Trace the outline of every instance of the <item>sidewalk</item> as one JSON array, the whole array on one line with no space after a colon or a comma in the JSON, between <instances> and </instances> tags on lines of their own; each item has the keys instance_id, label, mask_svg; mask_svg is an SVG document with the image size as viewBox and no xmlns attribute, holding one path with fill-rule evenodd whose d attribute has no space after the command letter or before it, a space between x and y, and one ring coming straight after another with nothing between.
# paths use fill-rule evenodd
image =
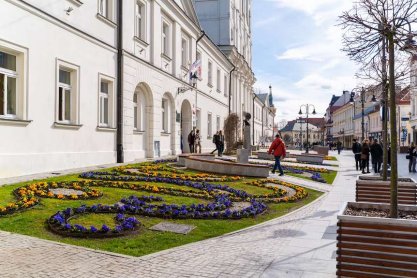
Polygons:
<instances>
[{"instance_id":1,"label":"sidewalk","mask_svg":"<svg viewBox=\"0 0 417 278\"><path fill-rule=\"evenodd\" d=\"M354 160L350 152L344 152L338 157L340 164L339 173L329 193L309 206L300 209L281 218L275 219L247 229L222 236L186 245L138 258L83 248L0 231L0 277L26 277L221 277L335 277L336 270L335 251L337 214L343 202L354 200L355 179L359 172L353 170Z\"/></svg>"}]
</instances>

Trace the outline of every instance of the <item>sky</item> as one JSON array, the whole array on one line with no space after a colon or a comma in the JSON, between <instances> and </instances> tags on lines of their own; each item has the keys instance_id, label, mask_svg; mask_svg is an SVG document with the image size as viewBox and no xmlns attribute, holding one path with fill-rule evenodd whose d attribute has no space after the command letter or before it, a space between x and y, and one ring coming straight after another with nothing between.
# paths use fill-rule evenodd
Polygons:
<instances>
[{"instance_id":1,"label":"sky","mask_svg":"<svg viewBox=\"0 0 417 278\"><path fill-rule=\"evenodd\" d=\"M358 67L341 51L342 45L342 30L337 24L339 15L353 6L353 0L252 0L253 10L252 35L253 43L253 68L257 81L254 87L264 92L268 92L268 86L272 86L274 104L277 110L276 122L295 119L298 115L301 104L314 104L318 116L323 116L333 94L340 95L343 90L352 90L356 85L355 73Z\"/></svg>"}]
</instances>

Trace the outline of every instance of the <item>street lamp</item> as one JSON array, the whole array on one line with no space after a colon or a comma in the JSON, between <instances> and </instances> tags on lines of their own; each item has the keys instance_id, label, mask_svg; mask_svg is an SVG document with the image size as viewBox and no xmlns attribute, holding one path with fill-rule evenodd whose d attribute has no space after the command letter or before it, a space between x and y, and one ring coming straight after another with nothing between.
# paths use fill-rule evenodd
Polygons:
<instances>
[{"instance_id":1,"label":"street lamp","mask_svg":"<svg viewBox=\"0 0 417 278\"><path fill-rule=\"evenodd\" d=\"M304 149L303 148L303 144L302 131L302 118L301 115L298 121L300 124L300 150Z\"/></svg>"},{"instance_id":2,"label":"street lamp","mask_svg":"<svg viewBox=\"0 0 417 278\"><path fill-rule=\"evenodd\" d=\"M361 140L362 142L365 138L365 123L364 118L365 114L364 109L365 111L365 90L363 87L359 90L361 91L357 94L355 92L356 88L351 91L350 99L349 102L354 103L354 98L356 95L360 96L361 108ZM376 102L376 98L374 94L373 95L371 101L372 102Z\"/></svg>"},{"instance_id":3,"label":"street lamp","mask_svg":"<svg viewBox=\"0 0 417 278\"><path fill-rule=\"evenodd\" d=\"M315 106L310 104L304 104L300 106L300 109L298 114L301 116L302 114L306 114L307 129L306 132L307 140L306 153L309 153L309 129L308 127L309 123L308 121L310 112L309 111L310 107L313 107L312 115L316 115ZM302 108L304 107L305 109L305 113L302 112Z\"/></svg>"}]
</instances>

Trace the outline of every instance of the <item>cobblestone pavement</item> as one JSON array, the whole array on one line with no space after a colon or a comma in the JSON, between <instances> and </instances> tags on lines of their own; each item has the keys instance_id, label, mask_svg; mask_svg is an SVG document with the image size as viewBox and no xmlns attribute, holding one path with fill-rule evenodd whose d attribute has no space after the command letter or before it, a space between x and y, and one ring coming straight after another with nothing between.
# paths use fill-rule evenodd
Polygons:
<instances>
[{"instance_id":1,"label":"cobblestone pavement","mask_svg":"<svg viewBox=\"0 0 417 278\"><path fill-rule=\"evenodd\" d=\"M137 258L88 249L0 231L0 277L174 277L324 277L334 277L336 263L334 258L336 229L336 214L344 201L353 199L354 181L358 172L352 170L353 160L347 152L339 156L341 168L331 191L312 204L280 218L272 220L256 226L219 237L198 242Z\"/></svg>"}]
</instances>

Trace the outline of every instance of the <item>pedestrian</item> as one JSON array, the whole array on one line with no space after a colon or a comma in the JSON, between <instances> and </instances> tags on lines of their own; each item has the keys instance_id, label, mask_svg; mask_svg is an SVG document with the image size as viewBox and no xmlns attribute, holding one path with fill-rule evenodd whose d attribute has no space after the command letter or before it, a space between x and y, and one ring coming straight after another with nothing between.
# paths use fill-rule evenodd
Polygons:
<instances>
[{"instance_id":1,"label":"pedestrian","mask_svg":"<svg viewBox=\"0 0 417 278\"><path fill-rule=\"evenodd\" d=\"M374 139L373 143L370 147L370 152L372 157L372 161L373 169L375 173L380 173L381 166L383 157L383 150L377 139Z\"/></svg>"},{"instance_id":2,"label":"pedestrian","mask_svg":"<svg viewBox=\"0 0 417 278\"><path fill-rule=\"evenodd\" d=\"M224 135L223 135L221 130L218 132L219 136L219 141L218 152L218 156L220 156L221 157L224 151Z\"/></svg>"},{"instance_id":3,"label":"pedestrian","mask_svg":"<svg viewBox=\"0 0 417 278\"><path fill-rule=\"evenodd\" d=\"M343 147L342 144L342 142L338 140L336 144L337 149L339 156Z\"/></svg>"},{"instance_id":4,"label":"pedestrian","mask_svg":"<svg viewBox=\"0 0 417 278\"><path fill-rule=\"evenodd\" d=\"M219 152L219 140L220 142L219 134L219 130L213 137L213 143L214 143L216 147L211 153L212 154L217 151Z\"/></svg>"},{"instance_id":5,"label":"pedestrian","mask_svg":"<svg viewBox=\"0 0 417 278\"><path fill-rule=\"evenodd\" d=\"M286 156L286 150L285 145L278 134L274 137L276 138L272 143L270 147L268 152L269 154L273 154L275 159L275 163L274 167L272 171L273 175L275 172L277 168L280 172L279 176L283 176L284 174L283 170L280 163L281 156L283 160Z\"/></svg>"},{"instance_id":6,"label":"pedestrian","mask_svg":"<svg viewBox=\"0 0 417 278\"><path fill-rule=\"evenodd\" d=\"M360 143L356 141L358 140L357 139L353 139L352 151L354 154L356 166L356 171L361 170L361 153L362 147Z\"/></svg>"},{"instance_id":7,"label":"pedestrian","mask_svg":"<svg viewBox=\"0 0 417 278\"><path fill-rule=\"evenodd\" d=\"M195 140L194 144L195 148L195 153L200 153L201 155L201 137L199 129L197 129L195 135Z\"/></svg>"},{"instance_id":8,"label":"pedestrian","mask_svg":"<svg viewBox=\"0 0 417 278\"><path fill-rule=\"evenodd\" d=\"M195 134L194 129L192 130L191 131L188 136L188 142L190 150L190 153L194 153L195 136Z\"/></svg>"},{"instance_id":9,"label":"pedestrian","mask_svg":"<svg viewBox=\"0 0 417 278\"><path fill-rule=\"evenodd\" d=\"M369 142L368 140L364 140L362 146L361 155L362 167L362 172L363 174L368 173L370 173L369 168L369 155L370 153ZM365 173L365 169L366 167L367 171Z\"/></svg>"},{"instance_id":10,"label":"pedestrian","mask_svg":"<svg viewBox=\"0 0 417 278\"><path fill-rule=\"evenodd\" d=\"M414 142L412 142L410 146L408 151L408 155L407 157L409 160L409 172L416 172L416 161L417 153L416 148Z\"/></svg>"}]
</instances>

